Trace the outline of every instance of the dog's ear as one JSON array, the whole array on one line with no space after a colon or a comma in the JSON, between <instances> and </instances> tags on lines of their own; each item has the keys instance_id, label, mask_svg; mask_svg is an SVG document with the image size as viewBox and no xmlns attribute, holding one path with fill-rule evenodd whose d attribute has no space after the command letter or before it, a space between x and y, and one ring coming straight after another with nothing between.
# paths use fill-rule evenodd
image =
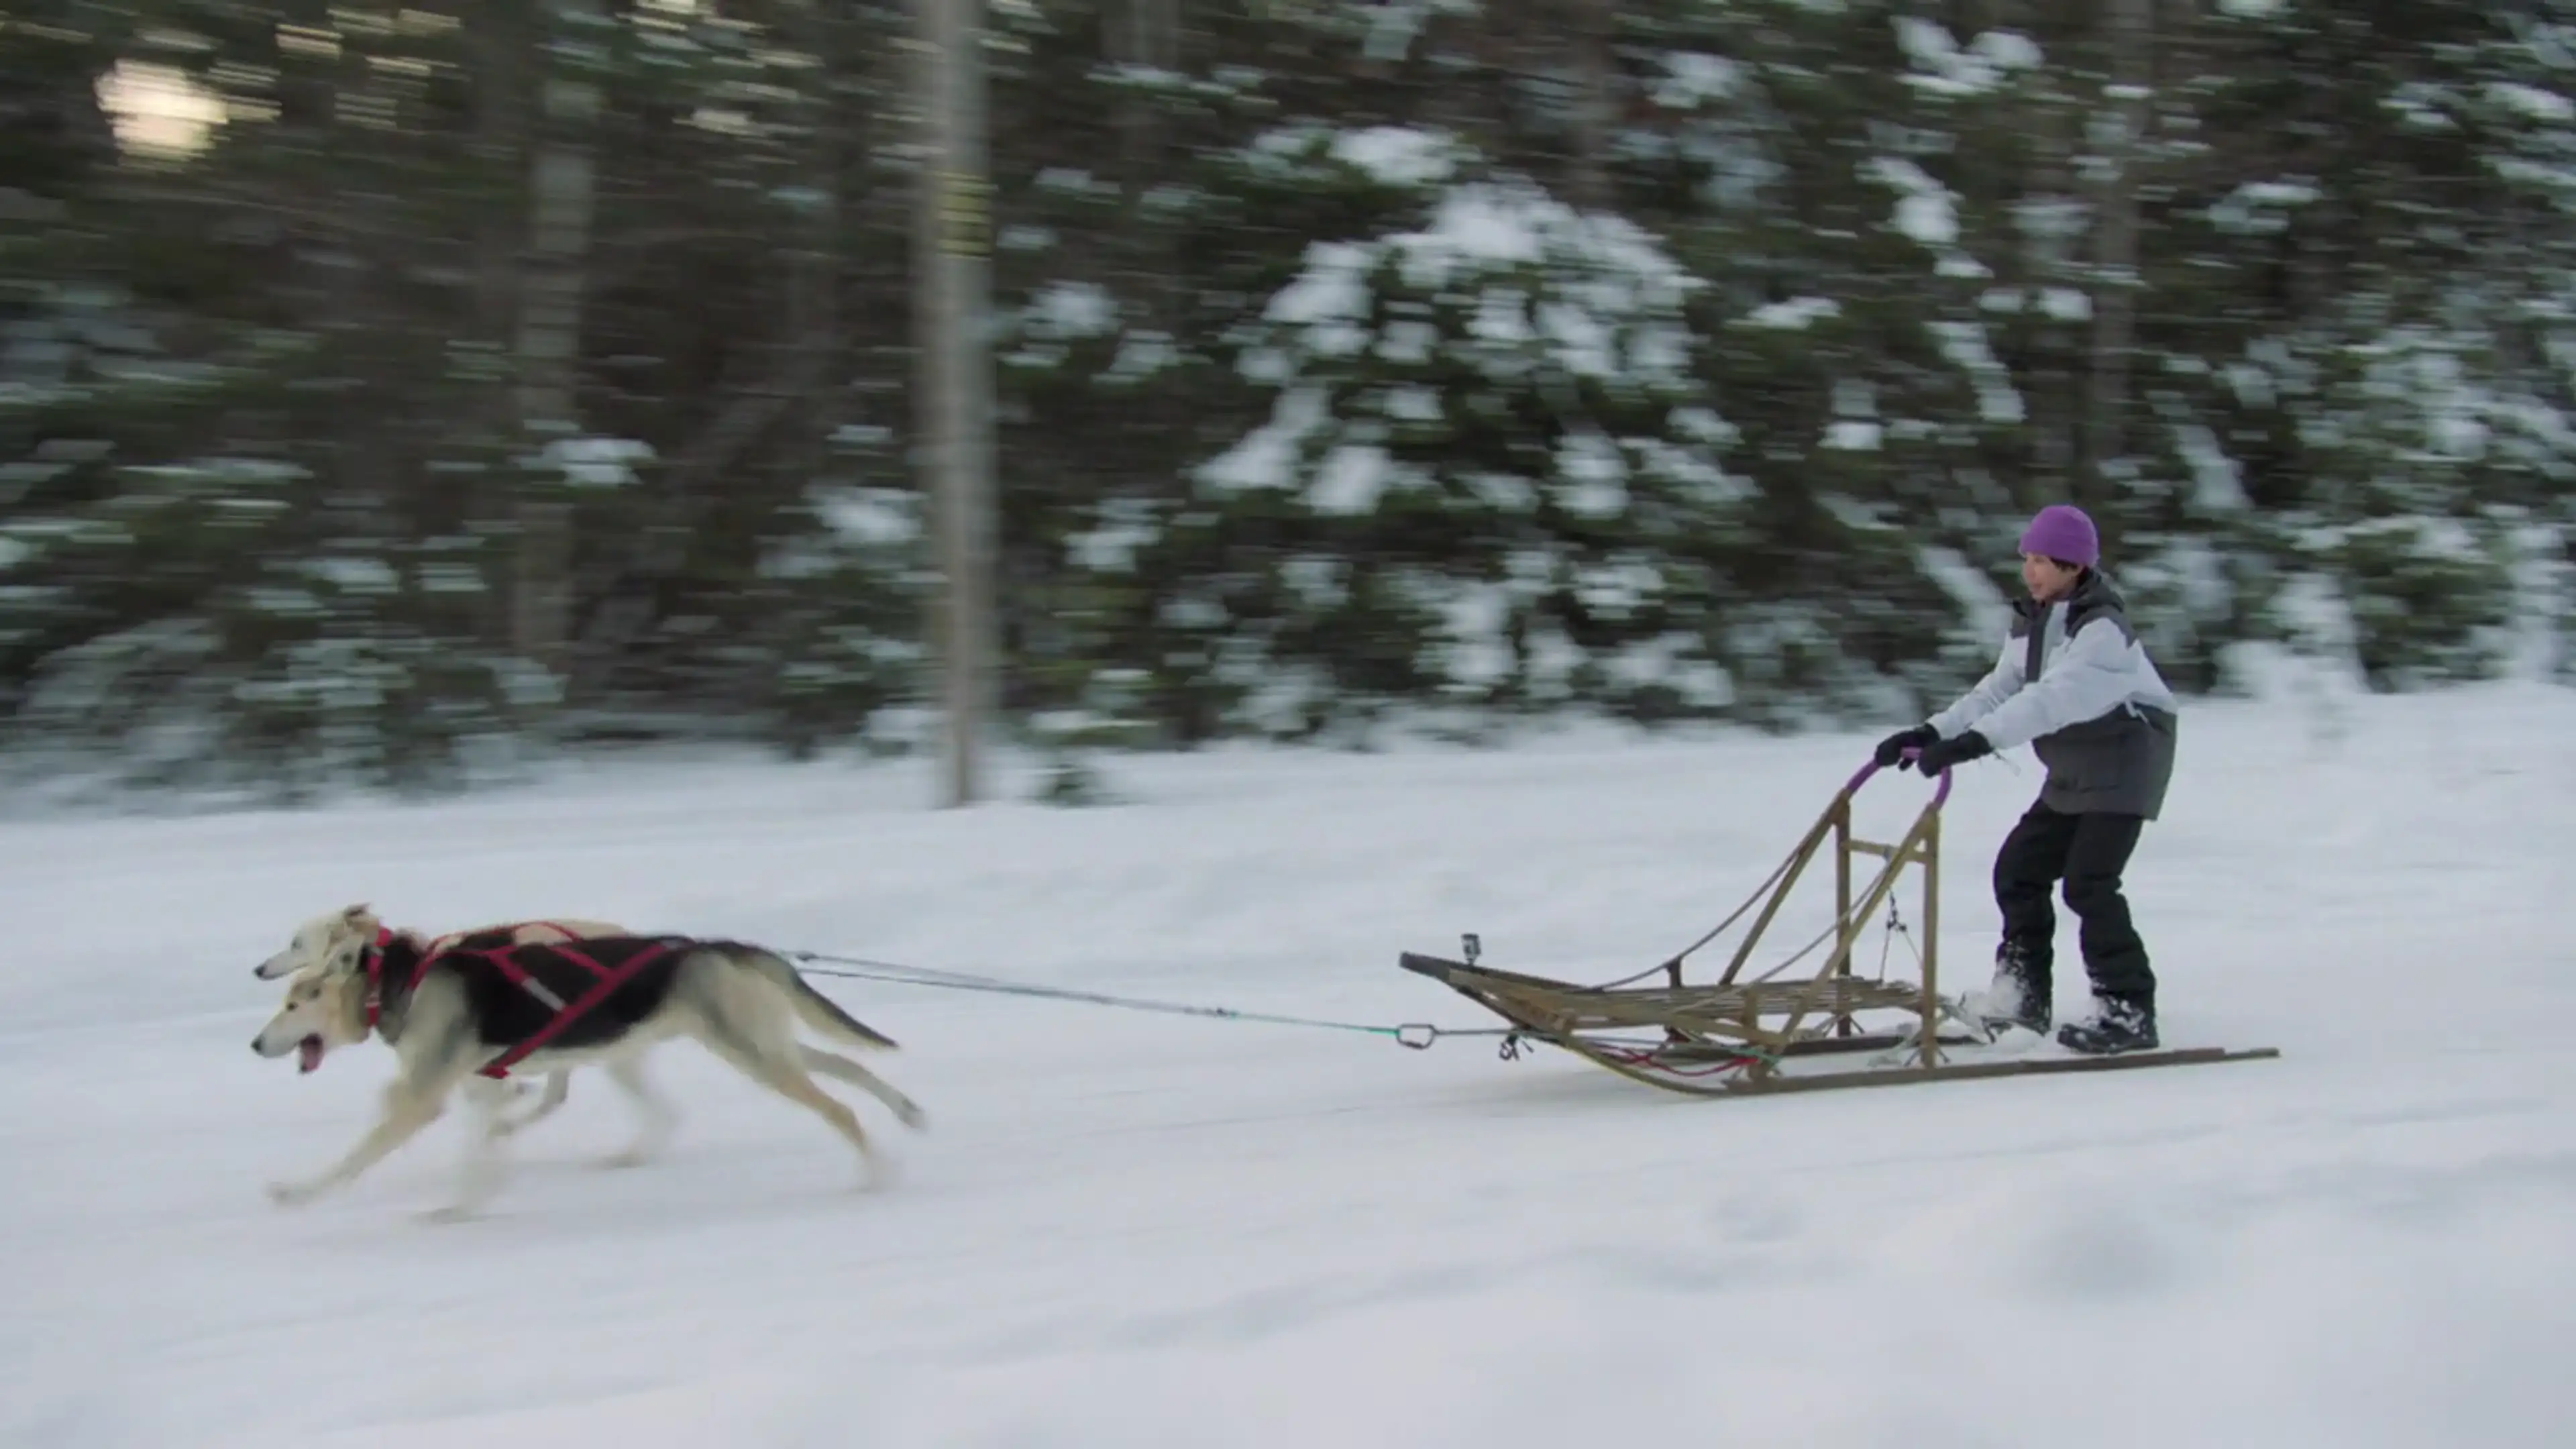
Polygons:
<instances>
[{"instance_id":1,"label":"dog's ear","mask_svg":"<svg viewBox=\"0 0 2576 1449\"><path fill-rule=\"evenodd\" d=\"M346 906L342 913L343 920L355 925L371 917L371 905L367 903L359 903Z\"/></svg>"}]
</instances>

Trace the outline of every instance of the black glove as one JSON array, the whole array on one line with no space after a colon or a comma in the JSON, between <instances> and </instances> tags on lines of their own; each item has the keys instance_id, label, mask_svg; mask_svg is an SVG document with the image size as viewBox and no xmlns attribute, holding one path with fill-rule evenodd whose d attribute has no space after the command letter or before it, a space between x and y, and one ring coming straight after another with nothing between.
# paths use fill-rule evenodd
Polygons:
<instances>
[{"instance_id":1,"label":"black glove","mask_svg":"<svg viewBox=\"0 0 2576 1449\"><path fill-rule=\"evenodd\" d=\"M1913 762L1914 767L1928 777L1956 765L1994 753L1993 747L1980 732L1969 730L1956 737L1937 741L1925 747Z\"/></svg>"},{"instance_id":2,"label":"black glove","mask_svg":"<svg viewBox=\"0 0 2576 1449\"><path fill-rule=\"evenodd\" d=\"M1874 764L1881 769L1898 766L1905 750L1926 748L1939 740L1938 732L1926 723L1887 737L1876 746L1873 755Z\"/></svg>"}]
</instances>

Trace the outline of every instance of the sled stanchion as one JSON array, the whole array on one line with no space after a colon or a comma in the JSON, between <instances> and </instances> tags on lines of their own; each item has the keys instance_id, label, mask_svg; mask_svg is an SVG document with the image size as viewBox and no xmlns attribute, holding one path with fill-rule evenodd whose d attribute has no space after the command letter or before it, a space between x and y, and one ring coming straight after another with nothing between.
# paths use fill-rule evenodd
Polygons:
<instances>
[{"instance_id":1,"label":"sled stanchion","mask_svg":"<svg viewBox=\"0 0 2576 1449\"><path fill-rule=\"evenodd\" d=\"M1938 974L1939 913L1939 857L1940 823L1937 805L1949 788L1949 776L1945 770L1934 810L1927 819L1922 859L1924 942L1921 954L1922 994L1919 1033L1921 1064L1925 1070L1937 1069L1939 1048L1937 1006L1940 1000Z\"/></svg>"},{"instance_id":2,"label":"sled stanchion","mask_svg":"<svg viewBox=\"0 0 2576 1449\"><path fill-rule=\"evenodd\" d=\"M1835 920L1848 920L1851 915L1852 872L1851 867L1853 832L1850 792L1836 799L1834 807L1835 861ZM1848 1018L1840 1018L1834 1023L1837 1037L1849 1038L1857 1029ZM1848 956L1841 964L1841 974L1849 975ZM1681 985L1678 968L1673 973L1672 985ZM1863 775L1855 778L1854 787L1867 777Z\"/></svg>"},{"instance_id":3,"label":"sled stanchion","mask_svg":"<svg viewBox=\"0 0 2576 1449\"><path fill-rule=\"evenodd\" d=\"M1505 1059L1530 1042L1546 1042L1626 1077L1673 1091L1712 1097L1940 1080L2101 1071L2278 1057L2277 1049L2185 1048L2101 1056L1986 1053L2020 1041L1940 992L1940 814L1952 787L1951 771L1941 770L1933 793L1893 845L1858 836L1853 798L1880 770L1873 760L1854 773L1768 881L1718 928L1659 966L1593 987L1412 952L1400 953L1399 966L1441 982L1509 1022ZM1816 938L1768 970L1745 975L1765 934L1813 858L1829 847L1834 855L1833 922ZM1924 933L1914 981L1861 978L1851 960L1870 919L1884 908L1890 933L1903 929L1894 902L1907 867L1919 867ZM1713 981L1688 985L1681 974L1684 960L1712 942L1758 901L1761 909ZM1818 1070L1820 1062L1869 1053L1864 1065ZM1821 947L1825 957L1802 976L1783 975ZM1879 863L1864 881L1854 867L1863 855Z\"/></svg>"}]
</instances>

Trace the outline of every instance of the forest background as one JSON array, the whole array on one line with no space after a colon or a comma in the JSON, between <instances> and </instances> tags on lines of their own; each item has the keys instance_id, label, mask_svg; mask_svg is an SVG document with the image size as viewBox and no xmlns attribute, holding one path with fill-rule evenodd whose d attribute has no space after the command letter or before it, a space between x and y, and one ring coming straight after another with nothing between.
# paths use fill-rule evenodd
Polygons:
<instances>
[{"instance_id":1,"label":"forest background","mask_svg":"<svg viewBox=\"0 0 2576 1449\"><path fill-rule=\"evenodd\" d=\"M2110 568L2161 668L2191 693L2245 688L2245 658L2291 652L2376 690L2576 667L2576 3L2496 0L1725 0L993 0L988 9L1002 711L1014 736L1056 750L1263 738L1359 742L1406 723L1472 735L1575 714L1780 727L1913 719L1992 660L2026 514L2071 498L2102 522ZM642 739L899 751L923 742L938 583L918 460L920 57L911 7L809 0L427 0L403 6L222 0L14 0L0 23L0 754L21 774L103 767L129 783L297 794L349 784L439 790L537 755Z\"/></svg>"}]
</instances>

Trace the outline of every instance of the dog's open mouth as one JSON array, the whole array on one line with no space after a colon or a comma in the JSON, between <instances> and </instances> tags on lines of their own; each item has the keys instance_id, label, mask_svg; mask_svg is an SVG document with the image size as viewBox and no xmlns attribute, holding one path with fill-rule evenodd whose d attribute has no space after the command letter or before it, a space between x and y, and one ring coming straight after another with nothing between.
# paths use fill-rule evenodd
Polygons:
<instances>
[{"instance_id":1,"label":"dog's open mouth","mask_svg":"<svg viewBox=\"0 0 2576 1449\"><path fill-rule=\"evenodd\" d=\"M319 1034L308 1034L299 1041L297 1049L300 1073L308 1073L319 1067L325 1054L325 1044Z\"/></svg>"}]
</instances>

